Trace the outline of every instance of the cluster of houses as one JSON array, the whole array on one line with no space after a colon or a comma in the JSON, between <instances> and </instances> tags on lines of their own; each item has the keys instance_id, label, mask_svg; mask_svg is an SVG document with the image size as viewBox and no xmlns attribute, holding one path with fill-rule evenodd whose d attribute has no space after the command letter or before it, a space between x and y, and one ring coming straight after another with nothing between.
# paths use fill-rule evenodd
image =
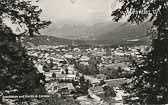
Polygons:
<instances>
[{"instance_id":1,"label":"cluster of houses","mask_svg":"<svg viewBox=\"0 0 168 105\"><path fill-rule=\"evenodd\" d=\"M131 47L105 48L82 48L78 47L72 48L74 47L69 47L66 45L60 45L58 46L40 46L32 48L28 48L28 53L33 59L33 61L39 72L45 75L46 79L49 82L46 84L46 88L49 94L57 93L58 92L62 94L69 94L75 91L75 87L73 86L72 81L77 81L79 80L79 76L78 72L75 67L75 62L77 62L83 65L89 65L89 61L93 56L97 58L101 61L97 66L100 71L106 66L118 67L119 65L123 69L127 71L131 70L128 66L134 58L135 59L140 58L142 57L141 53L145 53L147 48L146 46ZM120 83L125 80L123 80L116 82L112 80L105 80L106 79L106 75L101 74L97 74L94 78L87 76L84 77L89 80L92 84L92 87L87 90L91 94L99 94L104 93L102 86L96 85L100 83L100 80L104 80L108 86L113 87L119 87ZM96 82L91 82L93 81L98 81ZM118 84L119 85L114 85L114 84Z\"/></svg>"}]
</instances>

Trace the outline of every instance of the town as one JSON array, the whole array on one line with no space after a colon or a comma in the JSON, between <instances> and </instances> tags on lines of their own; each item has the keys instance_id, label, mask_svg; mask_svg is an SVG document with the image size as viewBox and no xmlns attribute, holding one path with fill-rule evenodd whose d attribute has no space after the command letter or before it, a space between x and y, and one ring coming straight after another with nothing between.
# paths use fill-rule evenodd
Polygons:
<instances>
[{"instance_id":1,"label":"town","mask_svg":"<svg viewBox=\"0 0 168 105\"><path fill-rule=\"evenodd\" d=\"M40 45L40 46L28 48L28 54L33 58L33 62L38 70L38 72L45 76L46 84L46 89L49 94L56 94L60 96L65 96L71 97L79 101L83 105L88 105L94 102L103 104L104 103L108 103L113 100L116 103L123 103L124 98L127 94L122 89L122 84L127 83L127 79L131 73L131 65L134 60L139 61L143 55L149 51L149 47L145 46L141 46L123 47L120 46L115 48L98 46L93 47L85 48L78 46L69 47L68 45L49 46L45 45ZM88 101L89 97L96 101Z\"/></svg>"}]
</instances>

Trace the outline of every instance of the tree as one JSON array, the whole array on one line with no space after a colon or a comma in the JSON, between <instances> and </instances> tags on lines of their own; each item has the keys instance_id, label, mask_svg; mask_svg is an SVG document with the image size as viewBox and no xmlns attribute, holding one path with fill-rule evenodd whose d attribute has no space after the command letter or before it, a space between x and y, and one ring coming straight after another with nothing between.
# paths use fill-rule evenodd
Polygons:
<instances>
[{"instance_id":1,"label":"tree","mask_svg":"<svg viewBox=\"0 0 168 105\"><path fill-rule=\"evenodd\" d=\"M105 84L107 83L103 80L100 80L100 86Z\"/></svg>"},{"instance_id":2,"label":"tree","mask_svg":"<svg viewBox=\"0 0 168 105\"><path fill-rule=\"evenodd\" d=\"M115 91L112 87L106 86L103 87L103 88L105 92L105 97L109 97L110 96L115 97L116 95Z\"/></svg>"},{"instance_id":3,"label":"tree","mask_svg":"<svg viewBox=\"0 0 168 105\"><path fill-rule=\"evenodd\" d=\"M12 32L11 28L7 27L4 23L3 21L7 18L11 20L13 24L24 25L27 27L27 31L30 36L32 36L36 34L34 33L39 33L39 29L43 28L51 23L48 21L42 21L39 17L42 10L37 7L39 6L35 6L31 4L31 1L23 0L1 0L0 3L0 81L1 83L0 88L0 92L3 93L6 91L9 91L16 90L15 95L42 94L46 93L45 92L44 86L45 78L42 74L39 73L37 69L34 65L26 50L22 45L20 38L21 35L25 35L25 33L24 33L17 35Z\"/></svg>"},{"instance_id":4,"label":"tree","mask_svg":"<svg viewBox=\"0 0 168 105\"><path fill-rule=\"evenodd\" d=\"M101 73L107 76L106 78L108 79L112 79L121 78L122 77L121 73L118 69L107 67L108 68L104 68L104 69Z\"/></svg>"},{"instance_id":5,"label":"tree","mask_svg":"<svg viewBox=\"0 0 168 105\"><path fill-rule=\"evenodd\" d=\"M168 45L167 47L168 41L168 1L166 0L119 0L123 3L122 4L121 8L115 10L112 14L114 21L119 21L122 17L127 15L128 17L128 22L135 23L139 24L149 19L149 21L153 23L153 24L149 31L152 35L152 39L151 50L147 55L142 55L144 56L141 62L134 62L132 65L132 69L133 73L131 77L131 82L125 85L125 88L128 93L130 93L130 98L129 96L128 102L132 103L133 104L137 103L142 104L164 104L168 103L168 76L167 78L168 72ZM155 32L155 37L153 37L153 32Z\"/></svg>"},{"instance_id":6,"label":"tree","mask_svg":"<svg viewBox=\"0 0 168 105\"><path fill-rule=\"evenodd\" d=\"M92 56L89 61L89 71L87 71L91 73L89 74L98 74L99 72L98 67L97 66L98 62L96 58L97 57L94 57Z\"/></svg>"},{"instance_id":7,"label":"tree","mask_svg":"<svg viewBox=\"0 0 168 105\"><path fill-rule=\"evenodd\" d=\"M12 32L9 27L6 26L1 24L0 37L0 75L0 80L1 84L0 87L0 91L11 90L16 89L18 90L18 94L22 94L27 93L27 94L33 92L34 89L38 87L38 85L41 86L40 84L40 80L44 81L44 79L42 75L37 73L37 69L34 65L31 58L27 55L26 49L22 47L22 45L16 41L16 37Z\"/></svg>"},{"instance_id":8,"label":"tree","mask_svg":"<svg viewBox=\"0 0 168 105\"><path fill-rule=\"evenodd\" d=\"M65 74L68 74L68 68L65 69Z\"/></svg>"},{"instance_id":9,"label":"tree","mask_svg":"<svg viewBox=\"0 0 168 105\"><path fill-rule=\"evenodd\" d=\"M82 75L79 80L81 85L85 83L85 80L84 75Z\"/></svg>"},{"instance_id":10,"label":"tree","mask_svg":"<svg viewBox=\"0 0 168 105\"><path fill-rule=\"evenodd\" d=\"M12 35L10 28L1 24L1 28L0 33L1 34L0 39L0 62L0 80L1 84L0 86L0 90L3 94L6 91L12 92L11 91L15 90L17 91L12 94L18 95L31 94L37 94L41 93L41 94L45 93L44 85L45 77L41 74L39 74L33 63L31 58L27 55L26 50L20 43L16 42L16 37L13 33Z\"/></svg>"},{"instance_id":11,"label":"tree","mask_svg":"<svg viewBox=\"0 0 168 105\"><path fill-rule=\"evenodd\" d=\"M56 78L56 73L52 73L52 77L55 78Z\"/></svg>"},{"instance_id":12,"label":"tree","mask_svg":"<svg viewBox=\"0 0 168 105\"><path fill-rule=\"evenodd\" d=\"M80 89L79 92L84 94L88 94L88 90L90 86L91 85L89 80L85 80L84 75L82 75L79 80L80 85Z\"/></svg>"},{"instance_id":13,"label":"tree","mask_svg":"<svg viewBox=\"0 0 168 105\"><path fill-rule=\"evenodd\" d=\"M1 0L0 5L0 18L2 19L7 18L11 20L14 24L17 24L21 26L25 25L27 29L29 35L32 36L36 33L39 34L39 29L44 28L50 24L52 22L48 21L44 21L39 18L41 17L39 17L42 11L43 10L38 7L39 6L32 5L32 2L28 0Z\"/></svg>"},{"instance_id":14,"label":"tree","mask_svg":"<svg viewBox=\"0 0 168 105\"><path fill-rule=\"evenodd\" d=\"M49 68L52 69L53 69L54 66L53 59L50 59Z\"/></svg>"},{"instance_id":15,"label":"tree","mask_svg":"<svg viewBox=\"0 0 168 105\"><path fill-rule=\"evenodd\" d=\"M44 64L43 65L43 69L45 72L49 72L50 71L47 63L46 63Z\"/></svg>"}]
</instances>

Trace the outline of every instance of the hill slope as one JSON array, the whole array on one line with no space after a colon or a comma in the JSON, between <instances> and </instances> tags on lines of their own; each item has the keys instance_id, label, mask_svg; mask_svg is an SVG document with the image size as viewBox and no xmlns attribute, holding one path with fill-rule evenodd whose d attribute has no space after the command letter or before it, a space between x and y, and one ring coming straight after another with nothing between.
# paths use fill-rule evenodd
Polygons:
<instances>
[{"instance_id":1,"label":"hill slope","mask_svg":"<svg viewBox=\"0 0 168 105\"><path fill-rule=\"evenodd\" d=\"M30 47L34 46L45 45L74 45L89 46L96 45L111 46L117 46L119 45L124 46L141 45L148 44L146 40L132 41L131 40L129 41L111 40L74 40L59 38L52 36L46 36L42 35L40 36L36 36L32 38L31 38L28 36L25 37L25 44Z\"/></svg>"},{"instance_id":2,"label":"hill slope","mask_svg":"<svg viewBox=\"0 0 168 105\"><path fill-rule=\"evenodd\" d=\"M103 23L99 23L92 25L77 24L63 23L65 24L57 23L59 24L54 23L48 28L40 32L45 35L53 36L66 39L85 40L95 40L93 41L98 42L101 44L105 42L106 43L111 43L109 42L117 43L119 44L123 42L125 43L128 41L135 41L148 42L148 40L146 36L147 29L151 26L151 24L146 22L146 23L139 25L134 25L126 23L120 23L107 22Z\"/></svg>"}]
</instances>

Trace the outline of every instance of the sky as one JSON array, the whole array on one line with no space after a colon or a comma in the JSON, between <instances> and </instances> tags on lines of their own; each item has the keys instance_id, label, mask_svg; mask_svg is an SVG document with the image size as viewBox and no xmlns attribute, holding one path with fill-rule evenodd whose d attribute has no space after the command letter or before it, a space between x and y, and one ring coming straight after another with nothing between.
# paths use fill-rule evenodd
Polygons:
<instances>
[{"instance_id":1,"label":"sky","mask_svg":"<svg viewBox=\"0 0 168 105\"><path fill-rule=\"evenodd\" d=\"M92 24L100 22L109 21L111 21L112 17L110 16L112 12L112 10L118 7L119 6L118 3L116 5L116 1L118 0L39 0L39 1L38 5L43 9L43 13L42 13L41 17L45 19L48 19L54 22L59 22L64 21L71 22L75 22L87 24Z\"/></svg>"},{"instance_id":2,"label":"sky","mask_svg":"<svg viewBox=\"0 0 168 105\"><path fill-rule=\"evenodd\" d=\"M122 5L118 2L115 2L119 0L36 0L40 2L35 2L35 0L32 0L34 5L38 5L43 11L40 17L45 20L49 20L53 22L51 23L59 23L58 25L63 24L61 23L72 24L76 24L93 25L99 23L103 23L112 22L112 18L111 16L112 10L113 10L121 6ZM7 22L8 25L13 27L12 28L15 32L17 27L19 26L11 25L12 24ZM23 31L21 31L17 33L21 33Z\"/></svg>"}]
</instances>

